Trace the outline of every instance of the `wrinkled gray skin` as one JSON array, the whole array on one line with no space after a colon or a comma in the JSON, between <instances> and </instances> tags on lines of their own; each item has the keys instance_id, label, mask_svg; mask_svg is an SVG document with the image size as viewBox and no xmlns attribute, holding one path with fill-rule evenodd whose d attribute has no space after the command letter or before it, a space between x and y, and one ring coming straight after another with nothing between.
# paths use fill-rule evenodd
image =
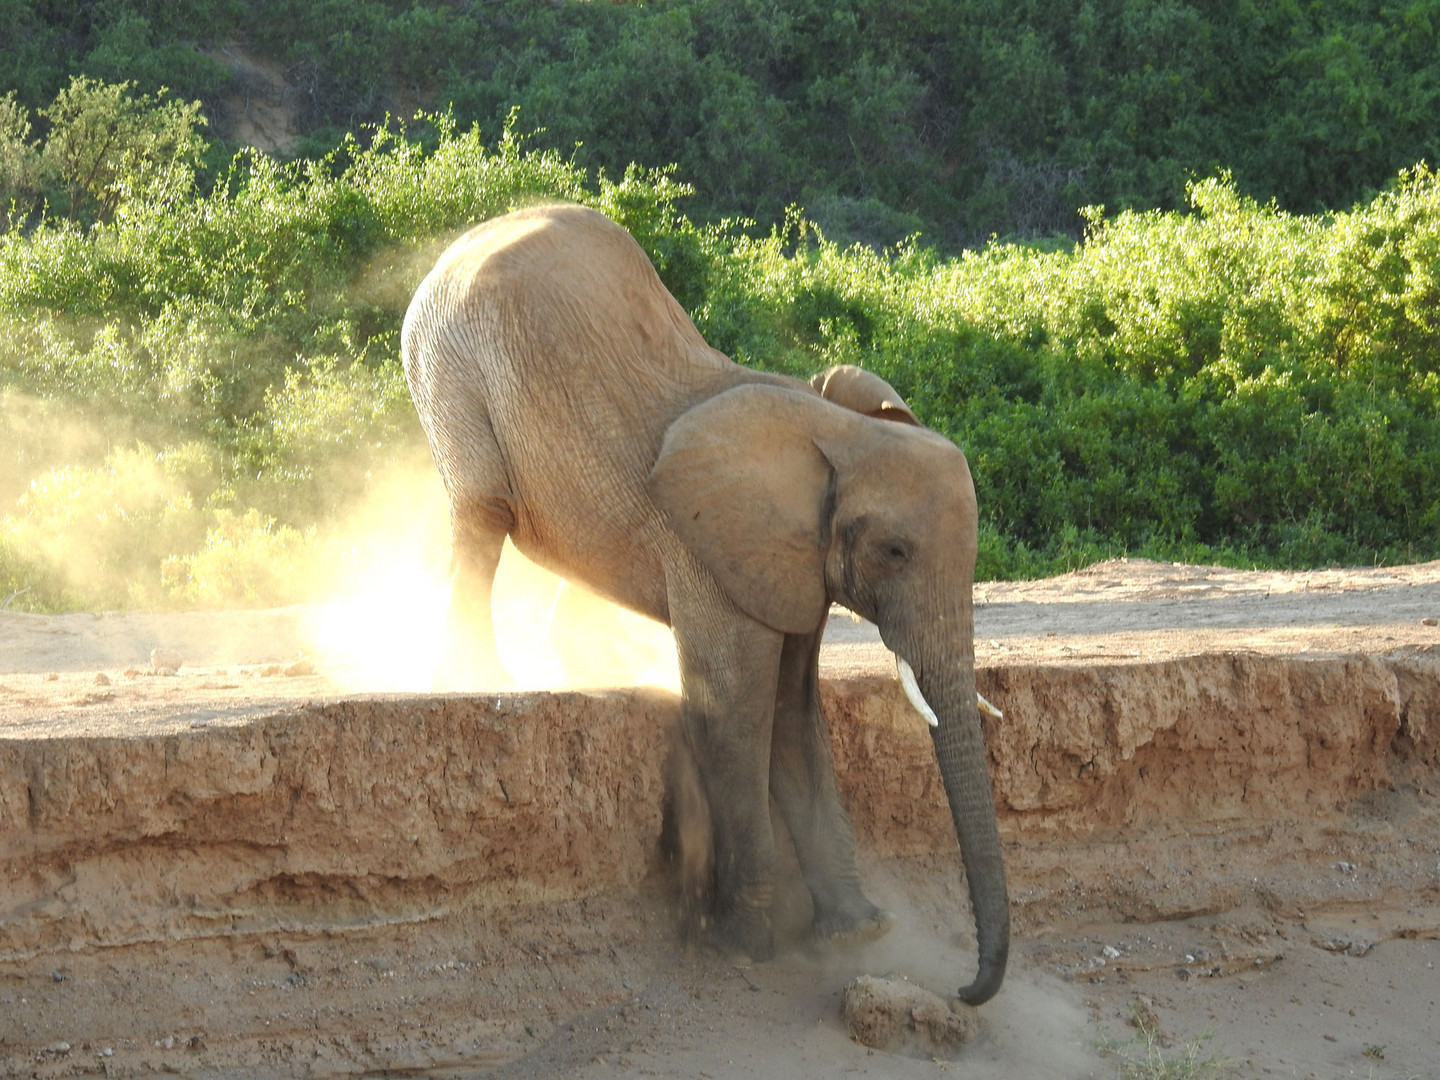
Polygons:
<instances>
[{"instance_id":1,"label":"wrinkled gray skin","mask_svg":"<svg viewBox=\"0 0 1440 1080\"><path fill-rule=\"evenodd\" d=\"M683 728L710 808L715 892L703 932L718 948L760 960L771 955L775 849L767 803L772 795L795 843L820 938L865 938L884 934L893 920L861 890L850 823L839 797L818 692L817 657L828 606L834 600L877 624L886 645L910 664L938 721L933 740L964 858L978 932L979 975L959 996L977 1005L993 996L1002 982L1008 950L1008 903L973 674L972 581L977 511L967 462L953 443L919 425L887 383L857 368L836 369L807 384L742 368L707 346L630 236L598 213L571 205L517 212L474 229L448 249L417 291L404 321L403 355L410 388L447 489L454 532L451 629L463 660L479 660L498 676L489 607L492 582L506 535L532 560L673 628L681 664Z\"/></svg>"}]
</instances>

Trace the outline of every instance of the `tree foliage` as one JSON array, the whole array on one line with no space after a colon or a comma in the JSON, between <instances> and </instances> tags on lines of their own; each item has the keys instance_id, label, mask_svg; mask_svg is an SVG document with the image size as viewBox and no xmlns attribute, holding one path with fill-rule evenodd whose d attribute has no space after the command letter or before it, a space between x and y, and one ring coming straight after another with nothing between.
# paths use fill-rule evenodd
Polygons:
<instances>
[{"instance_id":1,"label":"tree foliage","mask_svg":"<svg viewBox=\"0 0 1440 1080\"><path fill-rule=\"evenodd\" d=\"M0 228L9 229L28 219L34 211L36 195L41 186L37 143L31 139L32 126L27 109L20 105L12 92L0 98Z\"/></svg>"},{"instance_id":2,"label":"tree foliage","mask_svg":"<svg viewBox=\"0 0 1440 1080\"><path fill-rule=\"evenodd\" d=\"M246 151L211 185L132 186L110 216L81 229L59 212L0 235L0 592L28 587L31 606L293 601L305 595L300 555L324 544L324 527L358 499L378 470L421 446L398 359L398 327L412 291L447 241L475 222L543 197L593 204L632 231L710 342L743 363L803 376L834 363L857 362L890 380L926 422L956 439L971 460L982 507L981 573L990 577L1046 573L1124 551L1167 558L1308 564L1440 557L1440 177L1423 167L1402 172L1382 193L1344 213L1302 216L1250 198L1225 174L1189 184L1184 210L1087 211L1087 235L1076 245L996 243L953 257L911 241L886 250L834 243L797 209L770 231L694 223L677 208L691 193L668 169L627 168L618 180L599 176L505 128L491 144L443 114L409 130L391 123L314 161L287 162ZM79 565L96 570L82 585L66 573Z\"/></svg>"},{"instance_id":3,"label":"tree foliage","mask_svg":"<svg viewBox=\"0 0 1440 1080\"><path fill-rule=\"evenodd\" d=\"M3 222L13 228L30 220L51 192L59 195L68 221L110 219L125 200L167 202L187 195L206 144L198 132L207 122L197 101L186 104L150 95L130 96L130 83L108 84L77 75L40 114L47 132L43 140L30 140L33 125L28 111L10 94L0 99L0 196L7 206Z\"/></svg>"},{"instance_id":4,"label":"tree foliage","mask_svg":"<svg viewBox=\"0 0 1440 1080\"><path fill-rule=\"evenodd\" d=\"M138 198L166 202L186 193L205 144L196 130L206 124L198 101L185 104L152 96L130 97L131 83L107 84L76 76L56 97L55 102L40 112L50 125L40 160L66 189L69 221L77 221L88 203L94 217L111 218L122 200Z\"/></svg>"},{"instance_id":5,"label":"tree foliage","mask_svg":"<svg viewBox=\"0 0 1440 1080\"><path fill-rule=\"evenodd\" d=\"M248 90L232 45L284 72L284 97L305 135L297 150L317 157L363 125L424 106L496 131L518 104L525 129L544 129L536 144L617 176L632 161L673 163L696 192L689 213L704 222L739 216L778 225L788 205L800 203L833 239L885 245L917 231L948 251L1000 237L1079 236L1081 207L1183 209L1186 181L1228 169L1240 191L1295 213L1340 209L1371 198L1399 169L1440 158L1440 0L1260 4L1247 0L659 0L646 3L402 0L114 0L65 6L30 0L0 0L0 72L23 103L38 109L76 73L201 100L222 134L233 130Z\"/></svg>"}]
</instances>

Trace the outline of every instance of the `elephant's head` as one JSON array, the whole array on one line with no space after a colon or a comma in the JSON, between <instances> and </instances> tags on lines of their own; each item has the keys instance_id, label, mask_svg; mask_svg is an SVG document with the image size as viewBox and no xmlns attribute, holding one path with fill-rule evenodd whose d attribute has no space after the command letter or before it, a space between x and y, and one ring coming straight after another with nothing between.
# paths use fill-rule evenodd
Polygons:
<instances>
[{"instance_id":1,"label":"elephant's head","mask_svg":"<svg viewBox=\"0 0 1440 1080\"><path fill-rule=\"evenodd\" d=\"M1008 955L1008 901L974 678L972 587L977 527L974 489L965 457L949 440L923 427L873 418L860 409L842 407L804 391L769 385L743 385L703 402L672 423L650 478L650 493L692 555L707 568L735 605L752 617L785 633L812 633L820 627L833 600L877 624L885 644L908 666L936 719L933 739L969 882L979 945L979 976L959 996L974 1005L989 999L1001 985Z\"/></svg>"}]
</instances>

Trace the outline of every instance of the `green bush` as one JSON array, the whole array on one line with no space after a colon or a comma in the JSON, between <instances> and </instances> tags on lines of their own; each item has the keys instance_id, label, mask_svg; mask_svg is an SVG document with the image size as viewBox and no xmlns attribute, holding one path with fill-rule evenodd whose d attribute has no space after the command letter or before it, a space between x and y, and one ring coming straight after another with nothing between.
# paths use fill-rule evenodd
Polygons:
<instances>
[{"instance_id":1,"label":"green bush","mask_svg":"<svg viewBox=\"0 0 1440 1080\"><path fill-rule=\"evenodd\" d=\"M797 219L761 242L737 238L694 311L706 336L742 359L798 374L835 362L857 362L888 378L928 423L957 440L972 458L984 516L1019 551L1039 553L1040 564L1018 557L1013 566L1065 565L1068 550L1135 551L1297 563L1407 559L1436 553L1440 476L1436 319L1440 182L1424 167L1402 174L1392 189L1347 214L1302 218L1244 198L1225 175L1190 186L1191 213L1090 213L1090 234L1072 249L999 244L946 261L912 245L884 254L830 244Z\"/></svg>"},{"instance_id":2,"label":"green bush","mask_svg":"<svg viewBox=\"0 0 1440 1080\"><path fill-rule=\"evenodd\" d=\"M1226 175L1191 184L1186 211L1090 211L1079 243L994 244L950 258L912 240L886 250L834 242L797 207L766 232L741 221L697 226L677 206L691 194L669 168L595 176L505 128L492 146L444 115L380 129L317 160L285 163L248 151L211 182L124 186L112 212L89 224L50 216L0 234L0 592L15 607L289 602L304 597L344 511L392 464L411 458L422 441L400 370L397 333L409 296L441 248L475 222L544 197L594 204L633 231L710 343L745 363L804 377L833 363L859 362L893 383L923 419L967 450L981 499L981 574L1031 577L1118 553L1292 565L1436 558L1440 547L1440 180L1424 166L1401 174L1385 192L1345 213L1306 217L1254 202Z\"/></svg>"},{"instance_id":3,"label":"green bush","mask_svg":"<svg viewBox=\"0 0 1440 1080\"><path fill-rule=\"evenodd\" d=\"M676 163L679 177L696 188L689 214L706 224L743 214L770 227L797 203L835 240L885 246L918 231L951 252L1002 237L1078 236L1081 207L1181 209L1187 179L1229 167L1242 190L1298 213L1316 213L1370 199L1400 167L1440 156L1440 128L1432 121L1440 72L1440 16L1435 0L1347 0L1346 4L1094 0L675 0L641 3L415 0L117 0L79 4L0 0L0 90L37 109L78 75L199 101L229 138L243 138L249 101L279 81L299 139L290 152L315 158L385 115L451 108L462 123L497 131L517 105L542 142L587 172L621 176L630 162Z\"/></svg>"}]
</instances>

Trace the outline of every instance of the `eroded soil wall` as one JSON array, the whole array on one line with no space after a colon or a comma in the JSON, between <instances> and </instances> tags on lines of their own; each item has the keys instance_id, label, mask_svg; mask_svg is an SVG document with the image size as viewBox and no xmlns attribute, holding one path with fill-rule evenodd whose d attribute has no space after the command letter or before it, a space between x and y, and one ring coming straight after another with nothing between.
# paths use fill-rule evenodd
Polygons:
<instances>
[{"instance_id":1,"label":"eroded soil wall","mask_svg":"<svg viewBox=\"0 0 1440 1080\"><path fill-rule=\"evenodd\" d=\"M1182 821L1258 820L1290 814L1329 815L1362 792L1387 785L1413 770L1433 770L1440 762L1440 652L1412 651L1387 657L1281 657L1252 654L1199 655L1166 662L1066 667L1013 665L977 671L979 691L1004 709L1004 719L984 718L1001 829L1012 837L1056 831L1079 834L1110 828ZM841 784L862 842L888 855L944 850L954 838L928 739L892 679L868 677L831 682L825 693Z\"/></svg>"},{"instance_id":2,"label":"eroded soil wall","mask_svg":"<svg viewBox=\"0 0 1440 1080\"><path fill-rule=\"evenodd\" d=\"M347 698L165 734L0 740L0 959L89 945L429 919L467 906L580 896L635 883L655 868L663 817L665 761L678 708L674 698L648 690L589 693ZM979 689L1007 713L986 726L1004 835L1082 834L1121 825L1331 814L1353 798L1440 762L1440 654L1415 651L1389 657L1198 656L1159 663L996 668L979 671ZM830 681L824 690L840 779L863 850L888 856L953 851L954 841L926 729L889 677L869 676Z\"/></svg>"},{"instance_id":3,"label":"eroded soil wall","mask_svg":"<svg viewBox=\"0 0 1440 1080\"><path fill-rule=\"evenodd\" d=\"M512 903L572 896L636 881L653 863L663 800L661 771L675 707L668 694L630 691L587 694L360 698L316 703L239 722L211 723L177 734L0 741L0 958L50 948L286 928L320 929L389 920L420 920L472 903Z\"/></svg>"}]
</instances>

